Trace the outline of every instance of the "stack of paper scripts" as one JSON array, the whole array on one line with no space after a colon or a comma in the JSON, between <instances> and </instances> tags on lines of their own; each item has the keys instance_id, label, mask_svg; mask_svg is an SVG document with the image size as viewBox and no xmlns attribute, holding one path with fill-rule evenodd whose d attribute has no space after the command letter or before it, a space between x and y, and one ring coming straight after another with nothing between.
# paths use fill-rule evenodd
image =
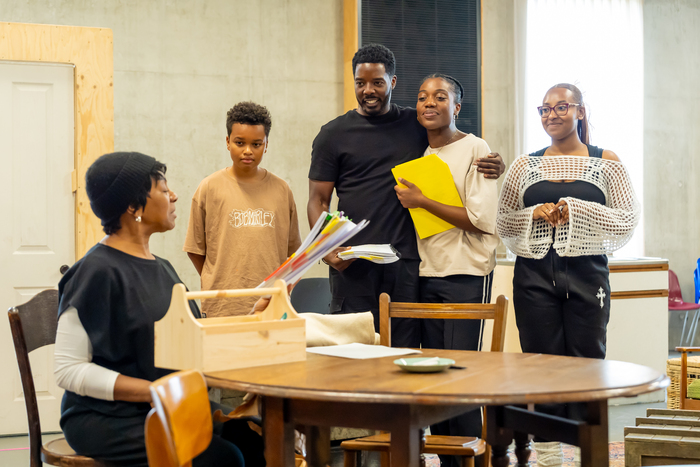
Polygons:
<instances>
[{"instance_id":1,"label":"stack of paper scripts","mask_svg":"<svg viewBox=\"0 0 700 467\"><path fill-rule=\"evenodd\" d=\"M257 287L270 287L276 280L281 279L288 284L292 284L302 277L305 272L318 261L330 252L344 243L365 227L370 221L364 220L356 224L351 221L340 212L331 214L324 212L319 218L314 226L297 251L290 256L282 265L269 276Z\"/></svg>"},{"instance_id":2,"label":"stack of paper scripts","mask_svg":"<svg viewBox=\"0 0 700 467\"><path fill-rule=\"evenodd\" d=\"M375 263L382 264L387 264L399 261L400 255L397 250L388 244L365 244L367 245L352 246L349 250L343 251L338 254L338 257L344 260L355 259L361 259L368 260Z\"/></svg>"},{"instance_id":3,"label":"stack of paper scripts","mask_svg":"<svg viewBox=\"0 0 700 467\"><path fill-rule=\"evenodd\" d=\"M426 197L447 205L464 207L456 187L451 173L447 164L435 154L427 156L393 167L392 172L399 186L406 188L397 179L402 178L418 186ZM409 210L419 237L423 239L455 227L422 208L413 208Z\"/></svg>"}]
</instances>

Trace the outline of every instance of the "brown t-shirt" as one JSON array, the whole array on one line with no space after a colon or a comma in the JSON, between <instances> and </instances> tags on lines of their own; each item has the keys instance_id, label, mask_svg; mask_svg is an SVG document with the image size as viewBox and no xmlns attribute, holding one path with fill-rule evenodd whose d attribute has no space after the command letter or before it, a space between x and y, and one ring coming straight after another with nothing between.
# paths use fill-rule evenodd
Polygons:
<instances>
[{"instance_id":1,"label":"brown t-shirt","mask_svg":"<svg viewBox=\"0 0 700 467\"><path fill-rule=\"evenodd\" d=\"M300 246L301 242L295 203L291 189L285 181L268 171L261 180L250 182L239 182L228 168L216 172L203 180L193 196L184 251L205 256L201 279L201 290L252 288L257 286ZM209 317L248 314L258 297L240 297L202 300L202 310Z\"/></svg>"}]
</instances>

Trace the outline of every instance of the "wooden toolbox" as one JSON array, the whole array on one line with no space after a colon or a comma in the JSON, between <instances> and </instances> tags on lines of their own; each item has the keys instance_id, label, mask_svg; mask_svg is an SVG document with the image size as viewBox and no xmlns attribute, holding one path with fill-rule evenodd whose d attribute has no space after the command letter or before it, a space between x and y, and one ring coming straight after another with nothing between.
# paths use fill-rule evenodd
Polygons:
<instances>
[{"instance_id":1,"label":"wooden toolbox","mask_svg":"<svg viewBox=\"0 0 700 467\"><path fill-rule=\"evenodd\" d=\"M285 282L278 280L273 287L255 289L188 292L183 284L176 284L173 288L171 303L166 315L155 323L155 366L174 370L193 369L209 372L306 360L305 320L300 318L290 303ZM191 312L187 300L250 296L272 296L265 311L252 315L196 319Z\"/></svg>"}]
</instances>

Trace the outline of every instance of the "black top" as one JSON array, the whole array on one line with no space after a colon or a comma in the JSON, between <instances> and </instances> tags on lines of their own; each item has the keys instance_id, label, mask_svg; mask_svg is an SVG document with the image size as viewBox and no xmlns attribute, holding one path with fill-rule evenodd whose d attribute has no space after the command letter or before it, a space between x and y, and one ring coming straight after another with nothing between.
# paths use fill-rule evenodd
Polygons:
<instances>
[{"instance_id":1,"label":"black top","mask_svg":"<svg viewBox=\"0 0 700 467\"><path fill-rule=\"evenodd\" d=\"M426 130L418 123L416 110L392 105L389 112L381 116L365 117L353 110L333 120L322 127L313 144L309 179L319 181L333 181L339 200L338 208L356 223L365 218L371 222L368 226L346 243L350 246L370 243L379 244L390 243L400 252L402 259L419 259L414 228L408 210L402 207L394 190L396 183L390 170L397 165L421 157L428 144Z\"/></svg>"},{"instance_id":2,"label":"black top","mask_svg":"<svg viewBox=\"0 0 700 467\"><path fill-rule=\"evenodd\" d=\"M97 244L81 259L68 270L59 283L59 316L71 306L76 308L81 322L91 342L93 351L92 362L127 376L153 381L172 371L154 367L154 322L160 320L166 313L170 303L173 285L182 282L168 261L158 257L151 260L136 257L102 244ZM150 411L150 404L101 400L65 391L62 409L63 415L74 406L81 411L86 409L117 416L131 416ZM199 310L194 302L189 302L195 317L200 317Z\"/></svg>"},{"instance_id":3,"label":"black top","mask_svg":"<svg viewBox=\"0 0 700 467\"><path fill-rule=\"evenodd\" d=\"M588 149L589 157L598 158L602 158L603 149L592 145L586 144ZM529 156L534 157L539 157L544 156L545 152L550 147L546 147L540 150L529 154Z\"/></svg>"},{"instance_id":4,"label":"black top","mask_svg":"<svg viewBox=\"0 0 700 467\"><path fill-rule=\"evenodd\" d=\"M525 207L529 207L546 203L557 203L561 198L568 197L594 202L604 205L606 204L605 194L595 185L589 182L581 180L577 180L570 182L557 182L544 180L536 183L527 188L523 196L523 202ZM595 146L587 145L589 154L589 157L602 158L603 149ZM531 153L530 156L535 157L543 156L547 148Z\"/></svg>"}]
</instances>

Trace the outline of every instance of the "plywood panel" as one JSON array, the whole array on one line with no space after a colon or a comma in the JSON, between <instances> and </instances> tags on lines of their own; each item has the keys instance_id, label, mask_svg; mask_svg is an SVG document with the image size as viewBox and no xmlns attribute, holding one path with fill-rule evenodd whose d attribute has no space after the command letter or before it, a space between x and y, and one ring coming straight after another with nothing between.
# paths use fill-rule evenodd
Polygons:
<instances>
[{"instance_id":1,"label":"plywood panel","mask_svg":"<svg viewBox=\"0 0 700 467\"><path fill-rule=\"evenodd\" d=\"M80 257L102 237L100 222L92 213L85 190L84 181L85 171L98 156L114 151L113 38L111 29L12 23L0 23L0 60L70 63L75 65L75 163L77 174L76 213L76 257Z\"/></svg>"},{"instance_id":2,"label":"plywood panel","mask_svg":"<svg viewBox=\"0 0 700 467\"><path fill-rule=\"evenodd\" d=\"M352 65L352 58L357 51L359 46L359 40L358 33L359 29L358 10L358 0L343 0L343 70L344 90L343 94L344 98L344 112L351 110L356 108L357 104L354 88L354 79Z\"/></svg>"}]
</instances>

